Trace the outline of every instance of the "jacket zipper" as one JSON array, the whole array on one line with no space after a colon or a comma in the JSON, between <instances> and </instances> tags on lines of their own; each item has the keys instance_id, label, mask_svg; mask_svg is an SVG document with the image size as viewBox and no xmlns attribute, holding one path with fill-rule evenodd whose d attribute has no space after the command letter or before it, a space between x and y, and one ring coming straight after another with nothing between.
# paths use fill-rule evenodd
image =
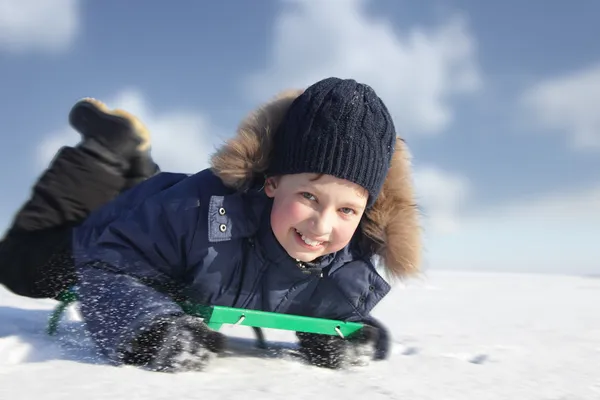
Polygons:
<instances>
[{"instance_id":1,"label":"jacket zipper","mask_svg":"<svg viewBox=\"0 0 600 400\"><path fill-rule=\"evenodd\" d=\"M264 268L265 262L263 261L261 266L261 270L255 279L251 287L251 289L246 299L240 308L246 308L249 303L254 297L255 292L260 281L268 268L268 264L266 268ZM250 247L254 249L254 241L251 237L248 242ZM248 258L248 251L246 251L244 255L243 265L245 266L245 263Z\"/></svg>"},{"instance_id":2,"label":"jacket zipper","mask_svg":"<svg viewBox=\"0 0 600 400\"><path fill-rule=\"evenodd\" d=\"M274 312L278 312L281 308L288 300L291 294L297 290L300 286L310 282L311 281L315 279L320 279L320 276L316 276L311 273L309 277L300 281L295 283L288 291L284 297L277 306L276 308L275 306Z\"/></svg>"},{"instance_id":3,"label":"jacket zipper","mask_svg":"<svg viewBox=\"0 0 600 400\"><path fill-rule=\"evenodd\" d=\"M257 276L252 286L248 296L244 303L239 307L242 308L247 308L248 303L254 298L254 295L257 288L259 282L262 278L267 268L263 268L263 269Z\"/></svg>"}]
</instances>

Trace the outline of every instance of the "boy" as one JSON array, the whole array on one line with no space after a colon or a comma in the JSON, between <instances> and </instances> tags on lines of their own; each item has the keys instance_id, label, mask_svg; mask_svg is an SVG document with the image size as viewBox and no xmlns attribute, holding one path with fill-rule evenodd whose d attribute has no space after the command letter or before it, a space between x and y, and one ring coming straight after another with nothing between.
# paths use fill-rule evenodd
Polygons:
<instances>
[{"instance_id":1,"label":"boy","mask_svg":"<svg viewBox=\"0 0 600 400\"><path fill-rule=\"evenodd\" d=\"M90 335L106 357L117 364L134 364L161 371L203 369L211 355L224 349L224 335L209 329L201 320L184 314L176 302L184 301L362 322L368 325L358 337L347 339L324 335L297 333L301 350L311 364L333 368L342 367L346 351L359 343L367 343L375 352L374 359L386 358L389 338L383 325L368 314L391 288L374 268L375 258L380 256L389 275L401 278L419 270L420 240L406 151L385 105L370 87L349 79L327 78L302 91L284 93L243 121L236 136L212 156L211 168L192 175L159 172L149 153L149 136L141 122L121 110L111 111L98 101L84 99L73 107L69 121L84 137L76 148L63 148L35 186L32 197L19 212L0 249L2 264L0 282L18 294L33 297L55 297L61 290L76 285L80 309Z\"/></svg>"}]
</instances>

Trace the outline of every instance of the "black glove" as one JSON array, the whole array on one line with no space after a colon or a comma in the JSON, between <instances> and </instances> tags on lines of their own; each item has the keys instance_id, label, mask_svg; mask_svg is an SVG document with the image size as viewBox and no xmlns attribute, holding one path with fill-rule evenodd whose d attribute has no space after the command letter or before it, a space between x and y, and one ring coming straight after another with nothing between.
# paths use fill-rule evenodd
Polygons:
<instances>
[{"instance_id":1,"label":"black glove","mask_svg":"<svg viewBox=\"0 0 600 400\"><path fill-rule=\"evenodd\" d=\"M360 362L360 358L367 358L373 360L382 360L387 358L389 350L389 334L386 328L378 321L371 317L366 320L363 329L346 338L342 338L337 336L298 332L296 334L299 340L300 352L310 364L321 367L336 369L342 368Z\"/></svg>"},{"instance_id":2,"label":"black glove","mask_svg":"<svg viewBox=\"0 0 600 400\"><path fill-rule=\"evenodd\" d=\"M225 344L225 335L210 329L201 319L187 315L175 316L164 317L154 323L135 339L131 347L123 356L123 363L146 367L151 370L166 372L180 372L204 369L210 360L211 356L222 351Z\"/></svg>"}]
</instances>

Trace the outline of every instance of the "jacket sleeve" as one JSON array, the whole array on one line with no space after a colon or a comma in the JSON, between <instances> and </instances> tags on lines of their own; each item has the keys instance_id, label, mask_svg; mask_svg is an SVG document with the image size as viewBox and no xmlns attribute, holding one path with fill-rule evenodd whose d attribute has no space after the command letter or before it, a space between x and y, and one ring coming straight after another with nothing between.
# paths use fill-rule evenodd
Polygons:
<instances>
[{"instance_id":1,"label":"jacket sleeve","mask_svg":"<svg viewBox=\"0 0 600 400\"><path fill-rule=\"evenodd\" d=\"M186 270L185 260L192 243L198 221L199 206L190 207L183 204L164 203L155 198L150 198L132 210L125 213L105 228L93 246L79 250L86 254L79 254L75 257L79 281L76 289L80 303L80 310L89 333L102 352L113 362L119 362L122 354L137 335L159 317L184 314L179 306L166 291L158 288L176 288Z\"/></svg>"}]
</instances>

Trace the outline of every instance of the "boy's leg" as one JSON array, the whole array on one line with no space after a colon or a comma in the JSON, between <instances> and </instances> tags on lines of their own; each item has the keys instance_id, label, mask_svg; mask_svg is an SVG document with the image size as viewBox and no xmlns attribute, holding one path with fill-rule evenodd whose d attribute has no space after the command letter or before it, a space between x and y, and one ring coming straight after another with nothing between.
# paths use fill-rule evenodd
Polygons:
<instances>
[{"instance_id":1,"label":"boy's leg","mask_svg":"<svg viewBox=\"0 0 600 400\"><path fill-rule=\"evenodd\" d=\"M118 110L108 110L103 104L93 100L84 99L74 106L70 115L70 123L82 136L82 140L76 147L62 147L33 187L30 197L16 214L12 224L0 245L0 282L16 294L31 297L53 297L74 283L74 273L70 252L70 240L71 228L81 222L94 210L111 200L131 185L131 181L142 180L158 172L158 168L151 159L149 152L149 136L146 130L136 118Z\"/></svg>"},{"instance_id":2,"label":"boy's leg","mask_svg":"<svg viewBox=\"0 0 600 400\"><path fill-rule=\"evenodd\" d=\"M102 103L94 99L83 99L74 105L69 115L69 123L82 135L82 140L75 148L63 147L33 187L31 196L15 216L11 231L29 232L76 225L88 216L90 212L114 198L135 179L143 180L159 171L150 154L150 138L147 129L136 117L121 110L110 110Z\"/></svg>"}]
</instances>

